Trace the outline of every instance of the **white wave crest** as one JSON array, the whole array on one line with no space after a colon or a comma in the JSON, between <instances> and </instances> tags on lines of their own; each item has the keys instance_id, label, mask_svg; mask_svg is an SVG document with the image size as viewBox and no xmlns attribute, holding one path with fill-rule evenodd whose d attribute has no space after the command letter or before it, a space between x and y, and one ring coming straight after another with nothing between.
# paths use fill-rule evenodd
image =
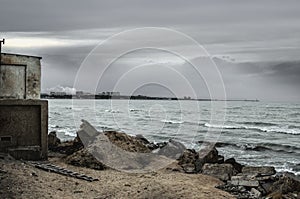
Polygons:
<instances>
[{"instance_id":1,"label":"white wave crest","mask_svg":"<svg viewBox=\"0 0 300 199\"><path fill-rule=\"evenodd\" d=\"M280 127L266 127L248 126L238 126L231 125L233 126L227 125L217 125L206 123L205 122L204 126L209 128L226 129L246 129L255 130L263 132L269 132L280 133L287 134L300 135L300 130L296 129L291 129Z\"/></svg>"}]
</instances>

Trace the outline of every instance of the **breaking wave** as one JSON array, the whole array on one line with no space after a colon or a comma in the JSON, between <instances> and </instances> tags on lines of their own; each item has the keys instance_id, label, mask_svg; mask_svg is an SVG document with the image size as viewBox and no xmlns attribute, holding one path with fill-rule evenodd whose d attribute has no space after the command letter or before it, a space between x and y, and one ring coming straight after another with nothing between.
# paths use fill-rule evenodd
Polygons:
<instances>
[{"instance_id":1,"label":"breaking wave","mask_svg":"<svg viewBox=\"0 0 300 199\"><path fill-rule=\"evenodd\" d=\"M275 123L263 122L241 122L241 124L249 125L262 126L275 126L276 124Z\"/></svg>"},{"instance_id":2,"label":"breaking wave","mask_svg":"<svg viewBox=\"0 0 300 199\"><path fill-rule=\"evenodd\" d=\"M290 128L285 128L274 126L261 126L263 127L255 126L247 126L239 125L241 126L227 125L217 125L206 123L205 122L204 126L209 128L226 129L241 129L254 130L262 132L268 132L287 134L300 135L300 129Z\"/></svg>"},{"instance_id":3,"label":"breaking wave","mask_svg":"<svg viewBox=\"0 0 300 199\"><path fill-rule=\"evenodd\" d=\"M272 151L276 152L293 153L300 153L300 148L295 146L284 145L271 143L263 143L255 144L237 143L219 142L218 142L214 145L217 147L232 147L240 149L247 151ZM198 144L202 144L205 142L201 141L198 141Z\"/></svg>"}]
</instances>

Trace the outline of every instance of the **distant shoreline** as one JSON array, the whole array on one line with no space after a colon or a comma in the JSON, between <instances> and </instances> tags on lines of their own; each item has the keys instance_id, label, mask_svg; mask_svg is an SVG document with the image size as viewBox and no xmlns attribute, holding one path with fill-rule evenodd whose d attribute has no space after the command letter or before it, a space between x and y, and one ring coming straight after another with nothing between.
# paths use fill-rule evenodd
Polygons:
<instances>
[{"instance_id":1,"label":"distant shoreline","mask_svg":"<svg viewBox=\"0 0 300 199\"><path fill-rule=\"evenodd\" d=\"M41 94L41 98L44 99L94 99L105 100L109 99L118 100L129 100L127 99L134 100L164 100L169 101L174 100L193 101L235 101L254 102L259 102L259 100L255 99L229 99L225 100L219 99L204 99L206 98L198 99L186 98L166 97L159 97L147 96L139 95L135 96L119 95L113 96L115 95L55 95Z\"/></svg>"}]
</instances>

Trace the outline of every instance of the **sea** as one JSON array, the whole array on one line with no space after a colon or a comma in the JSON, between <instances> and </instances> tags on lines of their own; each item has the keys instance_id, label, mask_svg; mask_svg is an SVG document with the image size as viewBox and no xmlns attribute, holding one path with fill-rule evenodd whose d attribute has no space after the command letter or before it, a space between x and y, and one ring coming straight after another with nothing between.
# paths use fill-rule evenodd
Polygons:
<instances>
[{"instance_id":1,"label":"sea","mask_svg":"<svg viewBox=\"0 0 300 199\"><path fill-rule=\"evenodd\" d=\"M277 172L281 172L288 171L300 176L300 103L255 102L249 101L195 101L181 100L177 101L169 100L107 100L75 99L49 99L49 132L56 131L58 136L61 140L70 140L74 138L82 120L89 121L98 131L113 130L120 131L132 135L141 134L150 141L155 142L161 142L173 139L182 143L188 148L193 148L198 151L203 141L210 140L214 141L219 152L225 159L233 157L240 163L255 166L275 166Z\"/></svg>"}]
</instances>

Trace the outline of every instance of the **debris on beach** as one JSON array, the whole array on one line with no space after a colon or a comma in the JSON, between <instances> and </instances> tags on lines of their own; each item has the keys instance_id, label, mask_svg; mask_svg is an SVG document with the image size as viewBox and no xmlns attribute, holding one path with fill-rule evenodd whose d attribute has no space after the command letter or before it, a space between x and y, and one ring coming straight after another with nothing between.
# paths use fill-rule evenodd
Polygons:
<instances>
[{"instance_id":1,"label":"debris on beach","mask_svg":"<svg viewBox=\"0 0 300 199\"><path fill-rule=\"evenodd\" d=\"M30 164L37 168L48 172L52 172L56 173L70 177L71 177L79 179L89 181L89 182L98 181L98 179L93 178L86 175L75 172L72 171L55 165L48 163L30 162Z\"/></svg>"},{"instance_id":2,"label":"debris on beach","mask_svg":"<svg viewBox=\"0 0 300 199\"><path fill-rule=\"evenodd\" d=\"M225 184L216 187L230 193L239 199L246 198L254 198L252 199L261 198L283 198L298 199L300 196L300 180L294 174L290 173L284 173L275 175L273 167L247 167L247 171L251 171L251 173L246 172L246 168L242 173L237 174L236 176L232 176L230 180L225 181ZM264 173L258 173L262 170L268 171Z\"/></svg>"}]
</instances>

